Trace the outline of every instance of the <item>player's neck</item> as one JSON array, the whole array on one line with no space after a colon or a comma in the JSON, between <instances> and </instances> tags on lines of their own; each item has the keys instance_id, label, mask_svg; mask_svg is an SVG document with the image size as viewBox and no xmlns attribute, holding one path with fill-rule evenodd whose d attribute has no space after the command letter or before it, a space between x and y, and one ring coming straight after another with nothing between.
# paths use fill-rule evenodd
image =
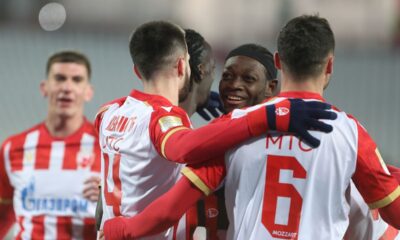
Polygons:
<instances>
[{"instance_id":1,"label":"player's neck","mask_svg":"<svg viewBox=\"0 0 400 240\"><path fill-rule=\"evenodd\" d=\"M76 132L82 125L84 121L84 117L83 115L79 115L72 117L68 117L53 115L49 114L45 120L45 124L51 136L59 138L63 138L68 136Z\"/></svg>"},{"instance_id":2,"label":"player's neck","mask_svg":"<svg viewBox=\"0 0 400 240\"><path fill-rule=\"evenodd\" d=\"M323 92L325 84L324 77L325 76L321 76L316 78L302 79L301 81L297 81L290 76L286 76L282 74L281 92L297 91L308 92L317 93L323 96Z\"/></svg>"},{"instance_id":3,"label":"player's neck","mask_svg":"<svg viewBox=\"0 0 400 240\"><path fill-rule=\"evenodd\" d=\"M179 81L174 78L170 78L164 77L162 78L154 78L150 80L146 81L143 81L144 87L144 92L149 94L158 95L162 96L170 101L172 104L177 106L179 102Z\"/></svg>"},{"instance_id":4,"label":"player's neck","mask_svg":"<svg viewBox=\"0 0 400 240\"><path fill-rule=\"evenodd\" d=\"M183 101L179 103L179 107L180 107L185 110L189 117L191 117L196 111L198 103L197 102L197 84L193 84L193 86L190 92L184 101Z\"/></svg>"}]
</instances>

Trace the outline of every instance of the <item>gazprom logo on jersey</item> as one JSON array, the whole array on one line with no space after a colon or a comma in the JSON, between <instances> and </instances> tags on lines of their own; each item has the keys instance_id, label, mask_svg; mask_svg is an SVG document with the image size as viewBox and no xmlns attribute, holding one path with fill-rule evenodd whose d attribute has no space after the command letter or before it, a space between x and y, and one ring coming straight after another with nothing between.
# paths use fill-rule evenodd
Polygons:
<instances>
[{"instance_id":1,"label":"gazprom logo on jersey","mask_svg":"<svg viewBox=\"0 0 400 240\"><path fill-rule=\"evenodd\" d=\"M22 206L24 210L29 211L34 211L67 212L71 212L76 213L81 212L88 212L88 201L84 199L67 198L47 197L36 197L35 195L36 191L34 178L21 190L21 194Z\"/></svg>"}]
</instances>

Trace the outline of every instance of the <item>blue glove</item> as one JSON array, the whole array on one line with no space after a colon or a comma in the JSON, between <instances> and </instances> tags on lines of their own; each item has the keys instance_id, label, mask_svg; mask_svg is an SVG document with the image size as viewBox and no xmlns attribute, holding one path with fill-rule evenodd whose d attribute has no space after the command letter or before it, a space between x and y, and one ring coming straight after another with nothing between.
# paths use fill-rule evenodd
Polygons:
<instances>
[{"instance_id":1,"label":"blue glove","mask_svg":"<svg viewBox=\"0 0 400 240\"><path fill-rule=\"evenodd\" d=\"M211 120L212 117L217 118L218 117L224 112L223 106L218 93L211 90L209 98L206 104L197 108L196 112L204 119L207 121ZM222 113L220 113L216 110L218 110ZM209 112L208 114L206 111L206 110ZM210 114L209 116L210 113L212 116L211 118Z\"/></svg>"},{"instance_id":2,"label":"blue glove","mask_svg":"<svg viewBox=\"0 0 400 240\"><path fill-rule=\"evenodd\" d=\"M296 134L307 142L312 147L318 147L320 144L320 140L312 136L307 130L315 130L327 133L331 132L334 127L319 120L324 119L333 120L337 118L337 113L328 110L331 109L331 105L323 102L315 101L304 101L300 99L287 99L278 103L266 106L268 130L276 130L282 132L290 132Z\"/></svg>"}]
</instances>

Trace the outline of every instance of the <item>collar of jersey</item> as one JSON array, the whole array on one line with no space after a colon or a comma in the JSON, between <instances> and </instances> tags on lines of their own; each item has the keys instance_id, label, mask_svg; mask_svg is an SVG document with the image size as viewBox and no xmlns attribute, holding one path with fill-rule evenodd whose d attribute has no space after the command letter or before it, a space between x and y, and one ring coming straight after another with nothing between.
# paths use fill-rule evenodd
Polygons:
<instances>
[{"instance_id":1,"label":"collar of jersey","mask_svg":"<svg viewBox=\"0 0 400 240\"><path fill-rule=\"evenodd\" d=\"M164 106L171 106L173 105L169 100L164 97L159 95L155 95L142 92L138 90L133 89L130 94L130 96L137 99L142 101L147 102L150 104L155 103L157 103Z\"/></svg>"},{"instance_id":2,"label":"collar of jersey","mask_svg":"<svg viewBox=\"0 0 400 240\"><path fill-rule=\"evenodd\" d=\"M286 92L281 92L278 96L278 97L293 98L309 99L313 99L318 100L325 102L325 100L320 94L312 92L298 91L288 91Z\"/></svg>"}]
</instances>

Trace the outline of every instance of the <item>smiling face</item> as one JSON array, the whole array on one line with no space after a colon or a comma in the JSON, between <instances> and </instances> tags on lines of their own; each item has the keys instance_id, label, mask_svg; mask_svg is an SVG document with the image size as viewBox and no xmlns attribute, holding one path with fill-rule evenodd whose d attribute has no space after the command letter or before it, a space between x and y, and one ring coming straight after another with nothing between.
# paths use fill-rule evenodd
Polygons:
<instances>
[{"instance_id":1,"label":"smiling face","mask_svg":"<svg viewBox=\"0 0 400 240\"><path fill-rule=\"evenodd\" d=\"M84 103L92 98L93 92L89 79L88 71L85 65L76 63L66 63L56 62L51 65L48 74L48 78L41 83L41 91L43 95L48 98L48 115L55 116L66 118L83 117Z\"/></svg>"},{"instance_id":2,"label":"smiling face","mask_svg":"<svg viewBox=\"0 0 400 240\"><path fill-rule=\"evenodd\" d=\"M266 92L266 69L261 63L251 58L243 56L235 56L226 60L219 86L219 91L222 102L223 102L226 113L228 113L237 108L241 108L257 104L264 100Z\"/></svg>"}]
</instances>

